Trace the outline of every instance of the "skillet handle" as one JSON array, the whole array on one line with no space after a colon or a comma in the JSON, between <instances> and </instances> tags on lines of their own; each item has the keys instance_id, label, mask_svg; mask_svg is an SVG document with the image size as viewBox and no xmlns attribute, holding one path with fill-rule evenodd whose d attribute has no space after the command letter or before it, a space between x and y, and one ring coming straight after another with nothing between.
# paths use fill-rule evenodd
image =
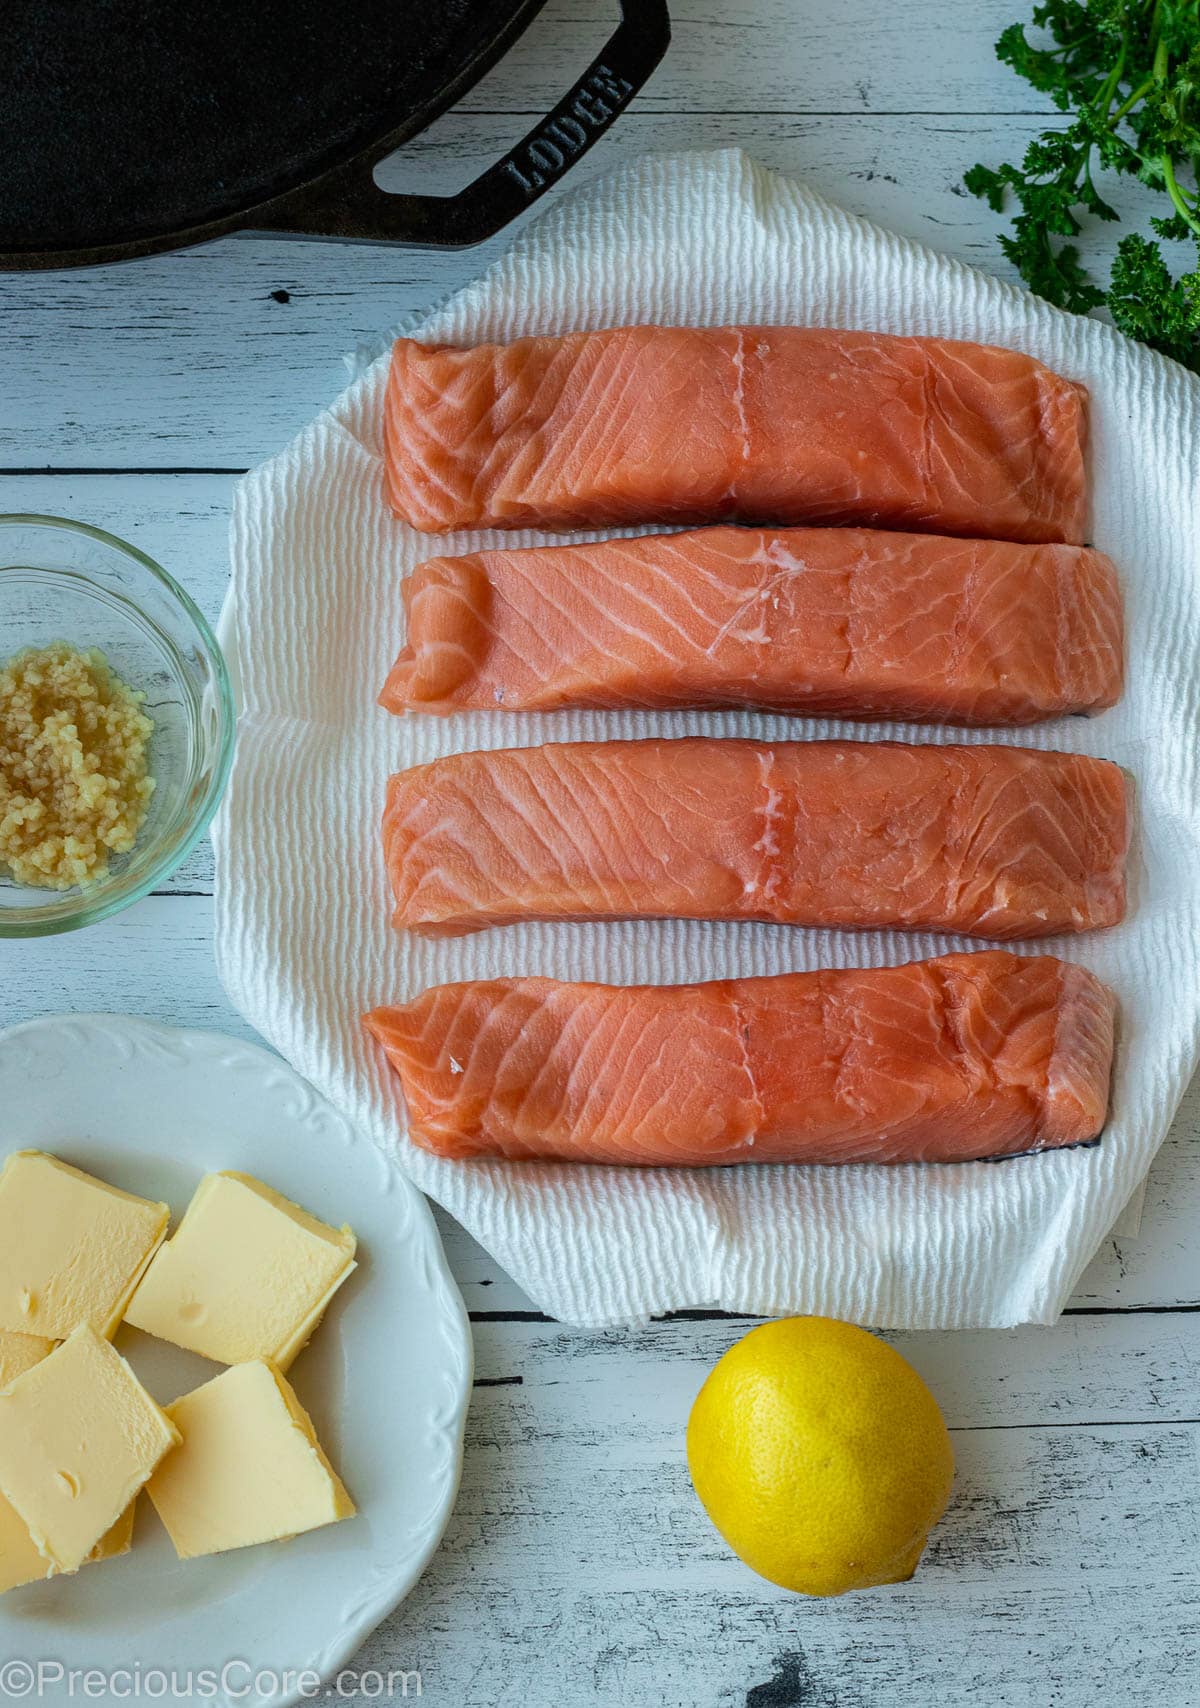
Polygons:
<instances>
[{"instance_id":1,"label":"skillet handle","mask_svg":"<svg viewBox=\"0 0 1200 1708\"><path fill-rule=\"evenodd\" d=\"M479 243L499 231L547 191L613 123L660 62L671 37L666 0L621 0L622 19L607 45L557 106L502 158L454 197L387 193L374 183L373 166L390 150L386 144L255 210L252 229L290 235L397 242L426 247L464 247Z\"/></svg>"}]
</instances>

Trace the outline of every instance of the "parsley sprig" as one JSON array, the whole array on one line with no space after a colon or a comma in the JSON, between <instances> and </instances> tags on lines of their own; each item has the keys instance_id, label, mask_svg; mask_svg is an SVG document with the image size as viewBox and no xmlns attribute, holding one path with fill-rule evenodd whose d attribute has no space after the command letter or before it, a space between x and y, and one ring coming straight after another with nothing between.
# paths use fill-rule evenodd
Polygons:
<instances>
[{"instance_id":1,"label":"parsley sprig","mask_svg":"<svg viewBox=\"0 0 1200 1708\"><path fill-rule=\"evenodd\" d=\"M1048 33L1044 45L1033 45L1019 23L1005 30L995 46L998 57L1073 118L1065 129L1044 131L1029 144L1021 165L973 166L964 176L965 187L1001 212L1010 193L1018 205L1011 234L1001 235L1002 247L1030 288L1060 307L1083 314L1104 305L1119 329L1200 372L1200 197L1196 190L1200 151L1200 0L1043 0L1033 11L1033 24ZM1072 240L1081 233L1085 215L1111 222L1119 217L1097 187L1096 176L1103 171L1131 174L1166 198L1162 213L1148 222L1159 239L1192 241L1197 247L1197 268L1174 276L1158 241L1135 232L1121 238L1106 290L1099 287Z\"/></svg>"}]
</instances>

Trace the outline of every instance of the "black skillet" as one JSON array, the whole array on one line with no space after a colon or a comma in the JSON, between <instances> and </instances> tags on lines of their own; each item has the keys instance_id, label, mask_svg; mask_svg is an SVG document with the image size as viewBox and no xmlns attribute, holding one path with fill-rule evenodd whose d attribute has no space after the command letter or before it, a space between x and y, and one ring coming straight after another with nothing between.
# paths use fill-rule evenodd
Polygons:
<instances>
[{"instance_id":1,"label":"black skillet","mask_svg":"<svg viewBox=\"0 0 1200 1708\"><path fill-rule=\"evenodd\" d=\"M179 247L237 229L451 247L474 244L493 234L533 202L607 129L660 60L670 38L666 0L621 0L621 21L604 50L557 106L506 155L455 197L391 195L374 185L374 164L428 125L481 78L543 6L545 0L0 0L0 269L37 269L111 261Z\"/></svg>"}]
</instances>

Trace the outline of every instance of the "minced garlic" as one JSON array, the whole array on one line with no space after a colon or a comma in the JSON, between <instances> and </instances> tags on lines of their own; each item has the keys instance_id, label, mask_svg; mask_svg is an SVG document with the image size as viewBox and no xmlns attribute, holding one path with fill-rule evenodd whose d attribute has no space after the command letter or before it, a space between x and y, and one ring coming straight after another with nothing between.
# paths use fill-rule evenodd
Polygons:
<instances>
[{"instance_id":1,"label":"minced garlic","mask_svg":"<svg viewBox=\"0 0 1200 1708\"><path fill-rule=\"evenodd\" d=\"M19 884L56 890L92 884L107 874L109 854L129 852L145 817L155 781L148 775L147 751L154 724L141 708L145 697L116 678L99 650L82 651L61 642L17 654L0 667L0 866Z\"/></svg>"}]
</instances>

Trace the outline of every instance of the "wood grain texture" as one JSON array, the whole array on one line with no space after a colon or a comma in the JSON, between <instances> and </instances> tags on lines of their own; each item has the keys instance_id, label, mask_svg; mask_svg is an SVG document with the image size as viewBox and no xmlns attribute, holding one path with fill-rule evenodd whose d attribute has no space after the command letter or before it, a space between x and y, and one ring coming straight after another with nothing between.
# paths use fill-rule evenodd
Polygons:
<instances>
[{"instance_id":1,"label":"wood grain texture","mask_svg":"<svg viewBox=\"0 0 1200 1708\"><path fill-rule=\"evenodd\" d=\"M1188 1564L1195 1539L1197 1372L1195 1342L1182 1342L1173 1318L1131 1328L1128 1319L1082 1320L1004 1335L890 1336L942 1395L959 1465L954 1502L913 1582L838 1602L808 1602L755 1580L733 1560L701 1514L687 1479L682 1440L688 1408L708 1366L741 1331L734 1324L665 1324L643 1332L584 1337L546 1325L477 1328L477 1391L462 1494L443 1549L410 1601L363 1650L364 1665L419 1666L432 1699L490 1708L508 1689L536 1708L643 1703L917 1708L1004 1704L1191 1703L1183 1667L1200 1634L1200 1592ZM469 1582L472 1638L454 1640ZM1165 1390L1154 1371L1186 1371ZM1170 1607L1169 1634L1153 1609Z\"/></svg>"},{"instance_id":2,"label":"wood grain texture","mask_svg":"<svg viewBox=\"0 0 1200 1708\"><path fill-rule=\"evenodd\" d=\"M671 0L671 49L639 100L640 107L671 113L683 108L727 114L791 112L1021 112L1050 110L1050 103L995 65L993 45L1002 28L1021 14L1010 0L977 0L950 13L927 2L892 7L875 0L849 0L836 7L817 6L809 0L740 0L733 7L710 0ZM560 96L610 32L617 15L616 0L552 0L509 55L465 99L460 110L544 112Z\"/></svg>"},{"instance_id":3,"label":"wood grain texture","mask_svg":"<svg viewBox=\"0 0 1200 1708\"><path fill-rule=\"evenodd\" d=\"M479 1367L460 1506L430 1574L358 1658L360 1667L420 1669L423 1700L456 1708L699 1708L1092 1708L1099 1703L1195 1708L1200 1648L1200 1087L1192 1087L1151 1174L1140 1235L1107 1242L1083 1278L1069 1314L1054 1330L894 1337L946 1406L960 1468L954 1503L913 1583L830 1604L801 1601L756 1580L730 1557L693 1500L682 1456L686 1412L707 1368L747 1325L696 1313L630 1331L588 1335L539 1320L520 1291L463 1231L438 1214L452 1264L474 1317ZM510 238L458 255L242 238L125 267L0 278L0 507L80 516L137 542L181 578L211 618L224 597L230 473L276 450L347 381L344 353L476 275ZM1009 278L994 238L1004 222L960 190L965 166L1018 155L1046 105L993 61L993 38L1023 8L986 0L952 13L928 0L901 7L851 0L832 10L800 0L673 0L674 45L645 92L572 180L577 183L645 149L739 144L854 210ZM251 1036L221 990L212 960L211 855L204 844L167 888L120 918L71 937L0 946L0 1026L47 1012L109 1008ZM467 101L380 173L388 186L448 192L467 181L555 100L611 27L615 0L550 0L534 29ZM1116 204L1136 210L1141 191L1122 183ZM184 475L120 471L182 469L225 471Z\"/></svg>"}]
</instances>

